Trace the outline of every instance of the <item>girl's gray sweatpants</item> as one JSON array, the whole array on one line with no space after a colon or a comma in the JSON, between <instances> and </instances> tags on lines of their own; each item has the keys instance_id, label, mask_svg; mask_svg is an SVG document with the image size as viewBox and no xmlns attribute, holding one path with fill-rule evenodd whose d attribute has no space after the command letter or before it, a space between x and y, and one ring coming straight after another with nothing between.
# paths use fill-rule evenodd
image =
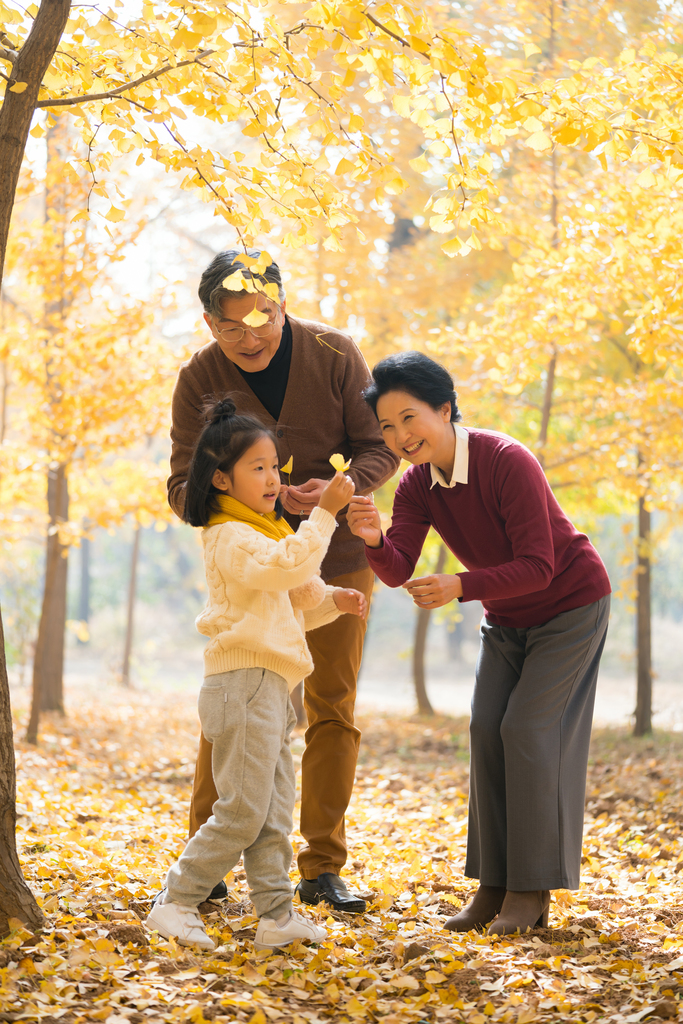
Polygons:
<instances>
[{"instance_id":1,"label":"girl's gray sweatpants","mask_svg":"<svg viewBox=\"0 0 683 1024\"><path fill-rule=\"evenodd\" d=\"M203 734L212 744L212 769L218 797L210 817L188 843L179 860L169 870L166 882L169 901L194 907L204 901L217 883L234 867L242 854L252 901L258 916L281 917L291 908L292 890L289 875L293 851L289 840L295 797L295 778L290 748L290 735L296 721L285 678L264 668L246 668L205 677L197 702Z\"/></svg>"},{"instance_id":2,"label":"girl's gray sweatpants","mask_svg":"<svg viewBox=\"0 0 683 1024\"><path fill-rule=\"evenodd\" d=\"M609 620L609 595L592 604L559 614L542 625L526 628L502 627L483 620L470 726L470 789L468 842L465 875L480 879L482 884L521 891L579 887L586 776L597 676Z\"/></svg>"}]
</instances>

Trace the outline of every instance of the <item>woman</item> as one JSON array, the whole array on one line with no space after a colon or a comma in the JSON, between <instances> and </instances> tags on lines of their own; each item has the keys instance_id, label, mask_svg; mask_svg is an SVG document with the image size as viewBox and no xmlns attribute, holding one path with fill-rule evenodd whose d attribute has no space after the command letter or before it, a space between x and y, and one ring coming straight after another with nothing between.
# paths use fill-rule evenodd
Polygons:
<instances>
[{"instance_id":1,"label":"woman","mask_svg":"<svg viewBox=\"0 0 683 1024\"><path fill-rule=\"evenodd\" d=\"M525 446L503 433L462 427L452 380L446 369L419 352L407 352L387 357L376 366L365 399L374 410L388 448L412 464L397 485L390 528L384 537L379 515L370 497L353 497L348 516L351 531L364 540L369 564L386 585L406 588L420 608L434 609L453 601L479 600L485 606L470 725L471 759L468 843L465 874L481 882L471 903L445 924L450 930L463 931L492 921L489 934L503 934L547 924L550 889L578 889L587 761L597 674L608 625L610 584L603 563L586 536L578 532L558 505L538 461ZM430 525L469 571L453 575L441 574L410 580Z\"/></svg>"}]
</instances>

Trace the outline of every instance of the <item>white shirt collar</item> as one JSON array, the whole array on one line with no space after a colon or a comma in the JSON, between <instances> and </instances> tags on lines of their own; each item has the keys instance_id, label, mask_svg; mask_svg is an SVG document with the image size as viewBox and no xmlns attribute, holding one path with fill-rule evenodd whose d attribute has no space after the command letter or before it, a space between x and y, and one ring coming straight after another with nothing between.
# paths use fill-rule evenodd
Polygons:
<instances>
[{"instance_id":1,"label":"white shirt collar","mask_svg":"<svg viewBox=\"0 0 683 1024\"><path fill-rule=\"evenodd\" d=\"M431 476L432 480L430 490L437 484L443 487L452 488L458 483L468 484L468 465L469 461L468 442L468 430L459 423L452 423L455 435L455 454L453 468L450 483L446 481L440 469L435 465L430 463Z\"/></svg>"}]
</instances>

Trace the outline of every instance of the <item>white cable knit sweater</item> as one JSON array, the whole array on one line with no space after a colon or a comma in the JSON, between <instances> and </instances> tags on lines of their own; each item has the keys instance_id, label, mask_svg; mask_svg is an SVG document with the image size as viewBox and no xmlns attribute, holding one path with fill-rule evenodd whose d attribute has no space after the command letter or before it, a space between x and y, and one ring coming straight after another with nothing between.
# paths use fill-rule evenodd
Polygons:
<instances>
[{"instance_id":1,"label":"white cable knit sweater","mask_svg":"<svg viewBox=\"0 0 683 1024\"><path fill-rule=\"evenodd\" d=\"M303 522L296 533L276 542L244 523L228 522L205 528L202 533L208 596L207 605L196 621L197 630L210 638L205 650L205 675L211 675L248 667L265 667L284 677L292 689L313 670L313 665L304 633L336 619L340 613L333 600L334 588L324 584L318 572L336 525L335 518L323 508L315 508L307 521Z\"/></svg>"}]
</instances>

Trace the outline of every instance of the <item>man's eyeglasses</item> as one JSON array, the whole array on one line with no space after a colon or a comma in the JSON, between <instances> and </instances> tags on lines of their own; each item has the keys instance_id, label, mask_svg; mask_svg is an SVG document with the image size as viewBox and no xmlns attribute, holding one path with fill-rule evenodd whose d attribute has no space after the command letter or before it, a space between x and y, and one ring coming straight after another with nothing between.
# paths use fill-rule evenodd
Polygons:
<instances>
[{"instance_id":1,"label":"man's eyeglasses","mask_svg":"<svg viewBox=\"0 0 683 1024\"><path fill-rule=\"evenodd\" d=\"M223 340L228 343L235 343L240 342L247 331L257 338L264 338L269 336L275 328L280 309L275 312L274 317L268 319L268 322L258 327L245 328L241 327L233 327L222 329L215 327L216 333L220 335Z\"/></svg>"}]
</instances>

